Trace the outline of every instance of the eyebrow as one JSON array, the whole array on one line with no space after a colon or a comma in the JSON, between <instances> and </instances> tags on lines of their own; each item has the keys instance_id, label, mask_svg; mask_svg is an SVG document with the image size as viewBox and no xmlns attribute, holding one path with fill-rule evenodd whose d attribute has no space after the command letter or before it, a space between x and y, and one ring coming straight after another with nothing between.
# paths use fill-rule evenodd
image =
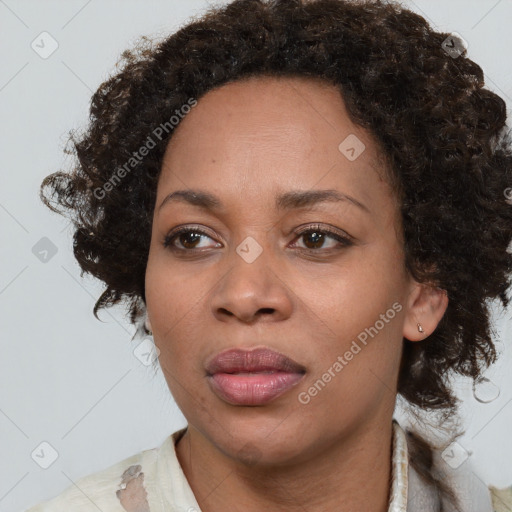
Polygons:
<instances>
[{"instance_id":1,"label":"eyebrow","mask_svg":"<svg viewBox=\"0 0 512 512\"><path fill-rule=\"evenodd\" d=\"M291 191L281 194L276 198L275 207L279 210L288 210L308 207L323 202L348 202L369 213L371 213L369 209L363 203L348 195L332 189L330 190L323 190ZM186 202L192 205L207 210L219 210L223 208L222 203L219 198L208 192L200 190L185 189L176 191L169 194L164 198L158 209L160 211L163 206L171 202L176 201Z\"/></svg>"}]
</instances>

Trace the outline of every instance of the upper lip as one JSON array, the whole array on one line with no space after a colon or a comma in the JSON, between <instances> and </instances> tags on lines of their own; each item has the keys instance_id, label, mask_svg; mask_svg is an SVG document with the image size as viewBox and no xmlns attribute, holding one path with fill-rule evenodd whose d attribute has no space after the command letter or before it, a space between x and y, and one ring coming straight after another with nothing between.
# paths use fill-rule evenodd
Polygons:
<instances>
[{"instance_id":1,"label":"upper lip","mask_svg":"<svg viewBox=\"0 0 512 512\"><path fill-rule=\"evenodd\" d=\"M234 348L223 351L210 360L206 367L207 375L212 375L216 373L258 372L271 371L279 371L293 373L305 373L305 368L290 358L274 350L265 347L246 350Z\"/></svg>"}]
</instances>

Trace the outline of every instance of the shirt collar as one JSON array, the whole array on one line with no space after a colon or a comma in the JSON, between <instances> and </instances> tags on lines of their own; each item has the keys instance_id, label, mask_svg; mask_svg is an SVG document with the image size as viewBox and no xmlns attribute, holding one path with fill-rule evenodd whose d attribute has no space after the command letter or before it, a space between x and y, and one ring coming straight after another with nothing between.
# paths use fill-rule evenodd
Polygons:
<instances>
[{"instance_id":1,"label":"shirt collar","mask_svg":"<svg viewBox=\"0 0 512 512\"><path fill-rule=\"evenodd\" d=\"M408 450L405 432L401 427L397 421L393 419L392 459L390 496L388 512L406 512L407 508L408 478Z\"/></svg>"}]
</instances>

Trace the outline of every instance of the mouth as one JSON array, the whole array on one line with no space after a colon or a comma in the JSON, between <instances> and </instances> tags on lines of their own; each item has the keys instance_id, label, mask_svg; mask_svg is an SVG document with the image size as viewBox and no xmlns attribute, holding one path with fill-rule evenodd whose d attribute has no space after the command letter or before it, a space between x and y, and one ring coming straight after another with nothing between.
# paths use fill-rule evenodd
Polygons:
<instances>
[{"instance_id":1,"label":"mouth","mask_svg":"<svg viewBox=\"0 0 512 512\"><path fill-rule=\"evenodd\" d=\"M208 382L213 392L221 399L233 405L253 406L266 404L280 396L298 383L306 373L305 367L282 354L267 348L259 348L251 350L231 349L220 353L211 360L206 367Z\"/></svg>"}]
</instances>

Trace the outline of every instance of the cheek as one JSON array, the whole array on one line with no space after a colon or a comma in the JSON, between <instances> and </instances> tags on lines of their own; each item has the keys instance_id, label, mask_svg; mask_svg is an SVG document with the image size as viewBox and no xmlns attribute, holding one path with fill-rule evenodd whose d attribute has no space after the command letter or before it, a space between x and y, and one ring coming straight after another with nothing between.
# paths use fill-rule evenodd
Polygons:
<instances>
[{"instance_id":1,"label":"cheek","mask_svg":"<svg viewBox=\"0 0 512 512\"><path fill-rule=\"evenodd\" d=\"M342 401L355 407L357 399L366 404L384 391L387 385L391 390L400 360L402 339L403 295L400 267L391 248L369 247L355 258L316 285L302 283L302 298L307 307L313 314L309 316L326 335L316 336L314 372L310 380L314 382L324 375L329 384L330 392L324 395L326 400ZM333 368L340 355L343 359L342 363ZM330 370L337 378L324 374Z\"/></svg>"},{"instance_id":2,"label":"cheek","mask_svg":"<svg viewBox=\"0 0 512 512\"><path fill-rule=\"evenodd\" d=\"M402 342L401 322L403 307L386 294L379 294L373 291L373 295L367 295L367 300L355 305L342 298L336 303L331 301L329 316L338 320L332 321L337 337L319 339L315 349L315 361L308 379L301 391L306 393L300 397L312 417L323 418L326 423L332 422L341 424L351 418L361 417L387 404L391 407L396 393L396 380L400 363Z\"/></svg>"},{"instance_id":3,"label":"cheek","mask_svg":"<svg viewBox=\"0 0 512 512\"><path fill-rule=\"evenodd\" d=\"M319 324L332 339L339 340L339 346L356 337L364 329L373 325L396 301L400 301L402 296L397 262L391 259L387 262L381 255L383 253L376 248L355 253L353 258L344 261L344 265L334 269L330 272L314 279L299 277L295 284L294 289L300 297L302 301L318 320Z\"/></svg>"},{"instance_id":4,"label":"cheek","mask_svg":"<svg viewBox=\"0 0 512 512\"><path fill-rule=\"evenodd\" d=\"M197 329L197 312L200 297L204 294L199 288L197 280L189 279L177 272L169 272L169 262L165 257L149 255L145 281L146 301L156 344L160 351L160 361L176 367L185 362L188 354L190 354L197 342L194 329Z\"/></svg>"},{"instance_id":5,"label":"cheek","mask_svg":"<svg viewBox=\"0 0 512 512\"><path fill-rule=\"evenodd\" d=\"M146 276L146 296L148 311L151 318L155 344L159 351L159 363L168 386L174 400L189 422L209 425L214 421L208 406L204 383L204 371L201 365L202 357L201 345L204 341L204 313L200 313L200 299L206 292L194 278L188 279L182 274L168 271L168 263L160 266L149 260Z\"/></svg>"},{"instance_id":6,"label":"cheek","mask_svg":"<svg viewBox=\"0 0 512 512\"><path fill-rule=\"evenodd\" d=\"M198 289L199 281L189 274L185 275L181 270L179 266L174 263L166 250L152 247L149 253L145 279L145 291L148 310L154 330L162 332L182 319L198 300L200 291Z\"/></svg>"}]
</instances>

